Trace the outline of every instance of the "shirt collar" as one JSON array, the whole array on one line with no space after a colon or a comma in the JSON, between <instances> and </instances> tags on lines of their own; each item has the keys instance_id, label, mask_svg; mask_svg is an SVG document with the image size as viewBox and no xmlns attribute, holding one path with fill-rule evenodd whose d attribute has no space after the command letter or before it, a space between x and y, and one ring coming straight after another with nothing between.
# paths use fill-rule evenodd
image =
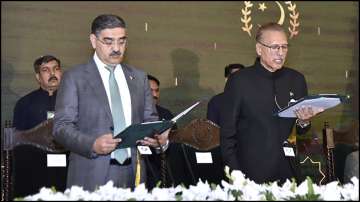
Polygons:
<instances>
[{"instance_id":1,"label":"shirt collar","mask_svg":"<svg viewBox=\"0 0 360 202\"><path fill-rule=\"evenodd\" d=\"M49 92L40 87L39 88L39 93L43 94L44 95L49 96ZM56 90L53 92L53 96L56 96L57 92L57 90Z\"/></svg>"},{"instance_id":2,"label":"shirt collar","mask_svg":"<svg viewBox=\"0 0 360 202\"><path fill-rule=\"evenodd\" d=\"M263 76L269 78L277 78L282 75L282 74L284 67L281 68L281 69L274 71L276 72L271 72L268 70L261 64L260 59L258 56L255 61L254 65L258 73Z\"/></svg>"},{"instance_id":3,"label":"shirt collar","mask_svg":"<svg viewBox=\"0 0 360 202\"><path fill-rule=\"evenodd\" d=\"M96 52L94 52L94 54L93 58L95 62L95 63L99 69L104 70L106 70L109 71L104 67L107 66L106 64L101 61L99 57L98 57ZM121 64L117 64L115 70L116 72L116 69L121 68Z\"/></svg>"}]
</instances>

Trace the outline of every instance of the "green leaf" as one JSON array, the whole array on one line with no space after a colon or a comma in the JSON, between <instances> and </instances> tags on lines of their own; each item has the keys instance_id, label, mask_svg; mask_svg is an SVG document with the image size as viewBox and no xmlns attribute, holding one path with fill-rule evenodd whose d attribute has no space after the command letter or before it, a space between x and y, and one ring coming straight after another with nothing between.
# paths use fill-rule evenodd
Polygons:
<instances>
[{"instance_id":1,"label":"green leaf","mask_svg":"<svg viewBox=\"0 0 360 202\"><path fill-rule=\"evenodd\" d=\"M307 179L308 190L308 194L313 195L314 195L313 183L310 177L308 175L306 179Z\"/></svg>"},{"instance_id":2,"label":"green leaf","mask_svg":"<svg viewBox=\"0 0 360 202\"><path fill-rule=\"evenodd\" d=\"M229 180L229 184L233 184L234 180L231 176L230 171L228 173L227 168L224 168L225 175Z\"/></svg>"},{"instance_id":3,"label":"green leaf","mask_svg":"<svg viewBox=\"0 0 360 202\"><path fill-rule=\"evenodd\" d=\"M156 183L156 187L159 188L161 184L161 181L159 181Z\"/></svg>"},{"instance_id":4,"label":"green leaf","mask_svg":"<svg viewBox=\"0 0 360 202\"><path fill-rule=\"evenodd\" d=\"M295 192L297 185L295 180L293 180L291 185L290 190L291 192L295 193Z\"/></svg>"},{"instance_id":5,"label":"green leaf","mask_svg":"<svg viewBox=\"0 0 360 202\"><path fill-rule=\"evenodd\" d=\"M181 187L186 188L186 185L182 182L180 185Z\"/></svg>"},{"instance_id":6,"label":"green leaf","mask_svg":"<svg viewBox=\"0 0 360 202\"><path fill-rule=\"evenodd\" d=\"M51 189L52 193L56 193L57 192L55 186L51 186Z\"/></svg>"},{"instance_id":7,"label":"green leaf","mask_svg":"<svg viewBox=\"0 0 360 202\"><path fill-rule=\"evenodd\" d=\"M217 186L217 184L213 183L211 183L210 186L211 190L215 190Z\"/></svg>"},{"instance_id":8,"label":"green leaf","mask_svg":"<svg viewBox=\"0 0 360 202\"><path fill-rule=\"evenodd\" d=\"M235 200L241 200L241 197L243 194L241 190L230 190L231 194L235 197Z\"/></svg>"},{"instance_id":9,"label":"green leaf","mask_svg":"<svg viewBox=\"0 0 360 202\"><path fill-rule=\"evenodd\" d=\"M314 188L313 187L313 183L310 177L308 176L306 177L308 188L308 193L303 196L296 195L295 197L290 197L290 200L294 200L305 201L303 200L310 201L315 201L320 200L320 194L315 194Z\"/></svg>"},{"instance_id":10,"label":"green leaf","mask_svg":"<svg viewBox=\"0 0 360 202\"><path fill-rule=\"evenodd\" d=\"M275 201L276 199L274 195L272 194L273 193L268 190L266 190L265 194L264 192L265 198L267 201Z\"/></svg>"},{"instance_id":11,"label":"green leaf","mask_svg":"<svg viewBox=\"0 0 360 202\"><path fill-rule=\"evenodd\" d=\"M175 195L175 200L178 201L182 201L182 192L177 192Z\"/></svg>"},{"instance_id":12,"label":"green leaf","mask_svg":"<svg viewBox=\"0 0 360 202\"><path fill-rule=\"evenodd\" d=\"M289 200L300 201L320 201L320 196L319 194L315 194L311 195L307 194L303 196L296 195L295 197L290 197Z\"/></svg>"}]
</instances>

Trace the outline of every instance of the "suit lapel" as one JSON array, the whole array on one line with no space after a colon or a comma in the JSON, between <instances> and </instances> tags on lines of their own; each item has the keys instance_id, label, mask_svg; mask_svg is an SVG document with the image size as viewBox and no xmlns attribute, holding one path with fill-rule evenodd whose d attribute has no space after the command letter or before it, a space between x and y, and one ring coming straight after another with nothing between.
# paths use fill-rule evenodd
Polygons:
<instances>
[{"instance_id":1,"label":"suit lapel","mask_svg":"<svg viewBox=\"0 0 360 202\"><path fill-rule=\"evenodd\" d=\"M98 99L100 104L100 106L93 106L96 107L101 107L105 110L107 115L109 116L110 120L112 120L112 118L110 106L108 102L107 95L99 72L98 71L97 67L93 59L92 58L88 64L87 63L86 73L87 81L89 85L93 90L96 96L90 99Z\"/></svg>"}]
</instances>

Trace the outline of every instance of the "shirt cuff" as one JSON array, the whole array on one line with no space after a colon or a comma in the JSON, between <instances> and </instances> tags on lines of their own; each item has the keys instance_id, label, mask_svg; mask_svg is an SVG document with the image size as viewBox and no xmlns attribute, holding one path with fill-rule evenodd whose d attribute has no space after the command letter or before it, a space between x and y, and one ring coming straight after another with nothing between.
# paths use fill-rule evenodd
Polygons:
<instances>
[{"instance_id":1,"label":"shirt cuff","mask_svg":"<svg viewBox=\"0 0 360 202\"><path fill-rule=\"evenodd\" d=\"M160 152L164 152L168 149L169 145L169 141L168 139L164 145L161 145L161 147L156 147L155 150L157 154L162 153Z\"/></svg>"},{"instance_id":2,"label":"shirt cuff","mask_svg":"<svg viewBox=\"0 0 360 202\"><path fill-rule=\"evenodd\" d=\"M93 159L98 157L98 154L93 151L91 151L90 158Z\"/></svg>"},{"instance_id":3,"label":"shirt cuff","mask_svg":"<svg viewBox=\"0 0 360 202\"><path fill-rule=\"evenodd\" d=\"M299 120L301 119L296 119L296 125L300 126L301 128L305 128L310 125L310 121L304 121L306 122Z\"/></svg>"}]
</instances>

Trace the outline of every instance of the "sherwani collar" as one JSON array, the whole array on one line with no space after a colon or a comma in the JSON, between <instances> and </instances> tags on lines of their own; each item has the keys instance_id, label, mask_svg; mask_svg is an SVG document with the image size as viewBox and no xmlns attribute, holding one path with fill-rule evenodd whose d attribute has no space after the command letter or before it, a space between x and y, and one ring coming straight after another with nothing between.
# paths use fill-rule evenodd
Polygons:
<instances>
[{"instance_id":1,"label":"sherwani collar","mask_svg":"<svg viewBox=\"0 0 360 202\"><path fill-rule=\"evenodd\" d=\"M284 67L283 67L280 69L274 72L271 72L264 67L261 63L259 58L256 58L254 65L254 66L256 69L258 74L259 74L264 77L271 79L275 79L279 77L283 74Z\"/></svg>"}]
</instances>

